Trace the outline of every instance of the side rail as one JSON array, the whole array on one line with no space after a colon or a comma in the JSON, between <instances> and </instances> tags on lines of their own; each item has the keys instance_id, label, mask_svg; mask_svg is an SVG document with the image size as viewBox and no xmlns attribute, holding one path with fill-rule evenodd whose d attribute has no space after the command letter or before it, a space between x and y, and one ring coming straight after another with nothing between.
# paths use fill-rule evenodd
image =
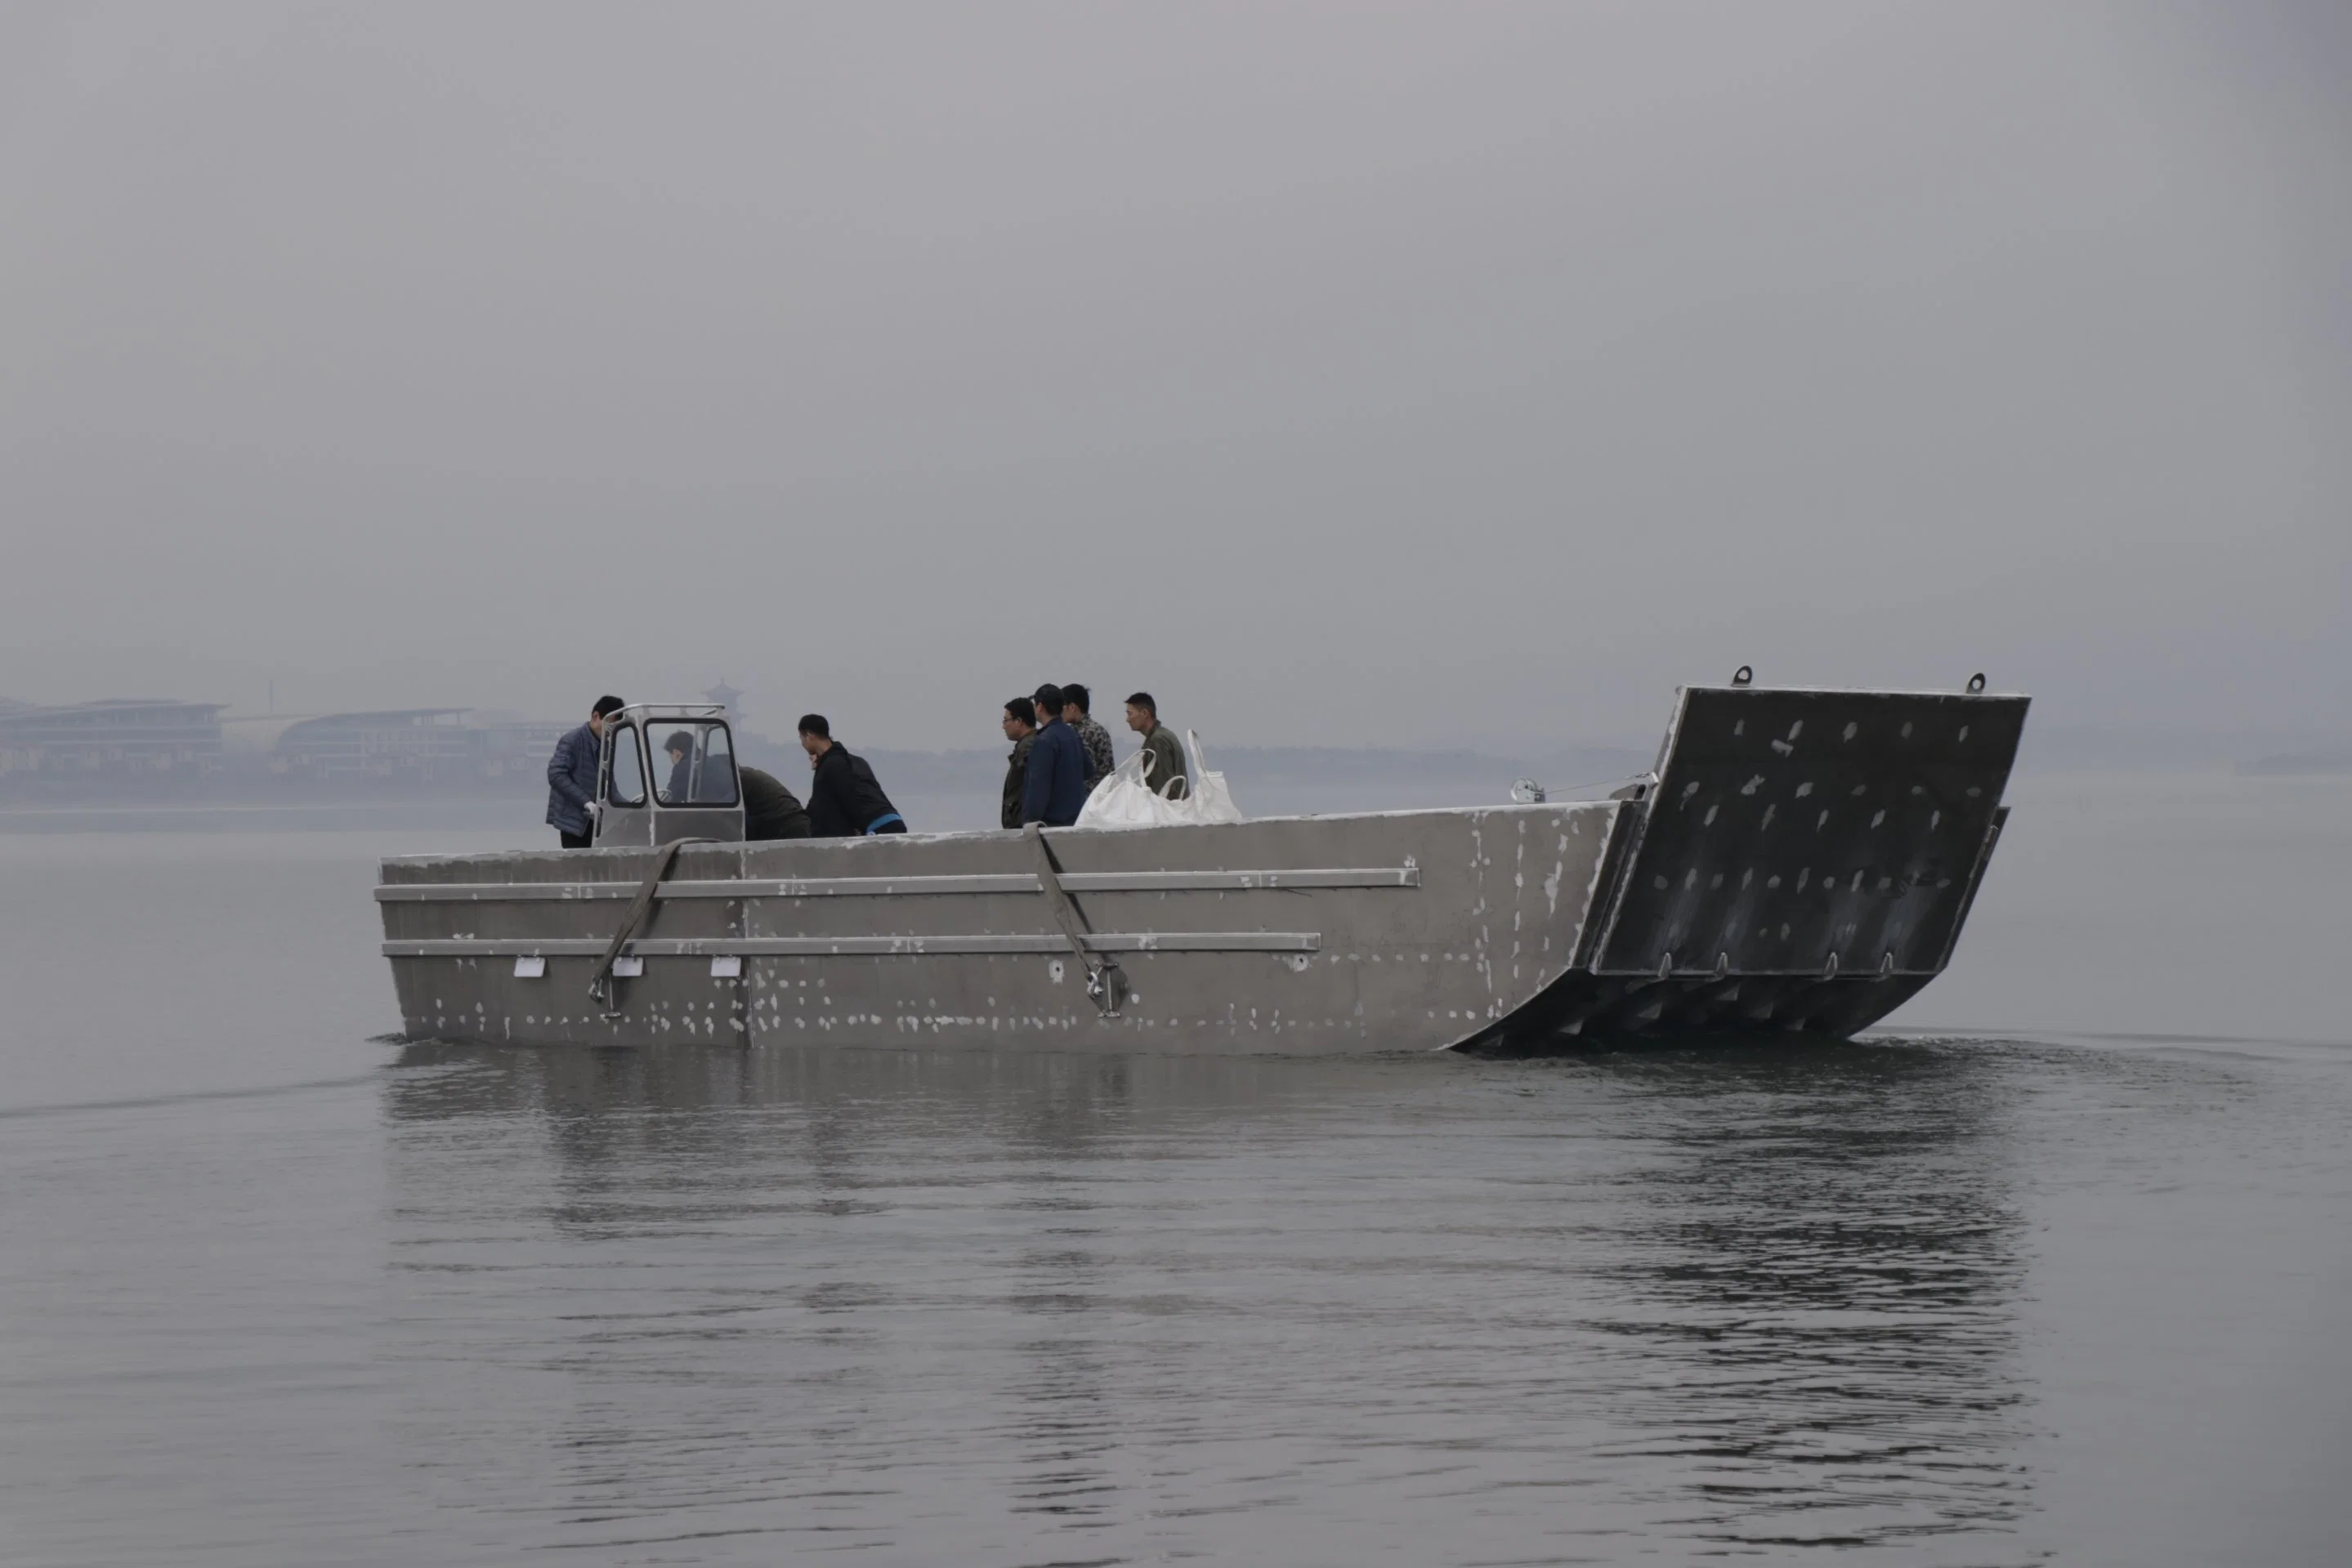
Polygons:
<instances>
[{"instance_id":1,"label":"side rail","mask_svg":"<svg viewBox=\"0 0 2352 1568\"><path fill-rule=\"evenodd\" d=\"M1746 687L1686 687L1591 967L1598 973L1631 976L1937 974L1947 963L1995 837L2030 699L2024 695L1797 690Z\"/></svg>"},{"instance_id":2,"label":"side rail","mask_svg":"<svg viewBox=\"0 0 2352 1568\"><path fill-rule=\"evenodd\" d=\"M658 900L743 899L889 898L959 894L1037 894L1045 888L1039 874L1031 873L978 873L952 874L662 881L655 890ZM1285 890L1347 888L1417 888L1423 884L1421 868L1410 863L1400 866L1250 870L1155 871L1059 873L1059 883L1069 893L1093 893ZM378 903L519 903L623 900L637 896L639 882L410 883L380 884L373 892Z\"/></svg>"}]
</instances>

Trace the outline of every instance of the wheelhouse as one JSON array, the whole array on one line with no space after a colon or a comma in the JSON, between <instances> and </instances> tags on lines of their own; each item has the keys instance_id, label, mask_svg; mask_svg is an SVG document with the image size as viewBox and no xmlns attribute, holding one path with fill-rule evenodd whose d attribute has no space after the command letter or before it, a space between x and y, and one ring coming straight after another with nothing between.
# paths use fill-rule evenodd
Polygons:
<instances>
[{"instance_id":1,"label":"wheelhouse","mask_svg":"<svg viewBox=\"0 0 2352 1568\"><path fill-rule=\"evenodd\" d=\"M719 705L630 705L607 718L600 765L594 844L645 847L687 838L738 842L744 832L741 784L725 707Z\"/></svg>"}]
</instances>

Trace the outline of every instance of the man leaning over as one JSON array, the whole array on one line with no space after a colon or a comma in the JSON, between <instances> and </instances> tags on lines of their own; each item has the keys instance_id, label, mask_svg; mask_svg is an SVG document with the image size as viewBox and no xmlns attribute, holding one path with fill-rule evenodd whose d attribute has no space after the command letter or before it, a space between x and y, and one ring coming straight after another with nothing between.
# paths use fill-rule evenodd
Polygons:
<instances>
[{"instance_id":1,"label":"man leaning over","mask_svg":"<svg viewBox=\"0 0 2352 1568\"><path fill-rule=\"evenodd\" d=\"M823 715L803 715L798 724L799 737L812 765L812 783L806 808L814 837L903 834L908 831L903 819L881 788L869 763L831 738L828 720Z\"/></svg>"}]
</instances>

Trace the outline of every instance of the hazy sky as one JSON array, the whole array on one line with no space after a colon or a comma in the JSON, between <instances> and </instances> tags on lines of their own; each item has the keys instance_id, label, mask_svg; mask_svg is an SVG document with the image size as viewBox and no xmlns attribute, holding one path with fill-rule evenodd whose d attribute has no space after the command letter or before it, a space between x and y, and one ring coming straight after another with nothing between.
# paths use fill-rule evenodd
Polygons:
<instances>
[{"instance_id":1,"label":"hazy sky","mask_svg":"<svg viewBox=\"0 0 2352 1568\"><path fill-rule=\"evenodd\" d=\"M1654 735L1676 682L1759 673L1804 683L1954 685L1981 668L2058 724L2352 725L2352 7L2336 5L49 5L0 4L0 695L50 701L150 693L281 708L479 703L569 716L603 690L662 699L731 677L768 728L818 707L853 741L927 747L994 745L997 703L1049 677L1156 690L1171 715L1223 740L1339 743Z\"/></svg>"}]
</instances>

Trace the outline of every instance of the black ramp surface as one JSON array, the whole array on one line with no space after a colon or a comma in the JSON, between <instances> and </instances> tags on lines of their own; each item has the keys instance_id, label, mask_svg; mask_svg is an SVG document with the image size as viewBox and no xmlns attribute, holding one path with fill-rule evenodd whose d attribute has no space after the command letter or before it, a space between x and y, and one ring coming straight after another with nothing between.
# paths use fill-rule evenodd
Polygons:
<instances>
[{"instance_id":1,"label":"black ramp surface","mask_svg":"<svg viewBox=\"0 0 2352 1568\"><path fill-rule=\"evenodd\" d=\"M1947 958L1990 842L2030 701L2025 696L1696 687L1685 689L1625 887L1594 967L1604 974L1790 974L1937 973Z\"/></svg>"}]
</instances>

